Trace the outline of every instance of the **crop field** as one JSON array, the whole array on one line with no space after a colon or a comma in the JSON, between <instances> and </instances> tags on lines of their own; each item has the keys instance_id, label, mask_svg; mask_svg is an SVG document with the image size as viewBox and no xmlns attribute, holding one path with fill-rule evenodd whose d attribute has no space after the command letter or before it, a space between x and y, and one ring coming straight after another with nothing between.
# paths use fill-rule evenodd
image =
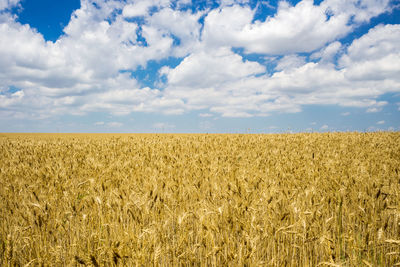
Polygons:
<instances>
[{"instance_id":1,"label":"crop field","mask_svg":"<svg viewBox=\"0 0 400 267\"><path fill-rule=\"evenodd\" d=\"M192 134L136 134L129 135L67 134L0 134L0 266L267 266L400 266L400 132L382 132L377 133L249 134L244 135Z\"/></svg>"}]
</instances>

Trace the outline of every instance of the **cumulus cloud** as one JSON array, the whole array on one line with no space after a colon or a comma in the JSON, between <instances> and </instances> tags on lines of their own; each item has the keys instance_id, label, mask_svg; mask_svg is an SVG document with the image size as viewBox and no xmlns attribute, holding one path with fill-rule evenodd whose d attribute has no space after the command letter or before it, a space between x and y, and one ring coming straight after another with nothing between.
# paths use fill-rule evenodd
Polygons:
<instances>
[{"instance_id":1,"label":"cumulus cloud","mask_svg":"<svg viewBox=\"0 0 400 267\"><path fill-rule=\"evenodd\" d=\"M266 71L265 67L256 62L246 61L240 56L234 53L228 48L221 48L213 51L203 51L189 55L174 69L166 68L162 70L162 74L167 75L169 85L173 86L175 85L202 88L209 88L213 86L217 87L226 82L233 81L237 81Z\"/></svg>"},{"instance_id":2,"label":"cumulus cloud","mask_svg":"<svg viewBox=\"0 0 400 267\"><path fill-rule=\"evenodd\" d=\"M20 1L21 0L0 0L0 11L11 8L17 5Z\"/></svg>"},{"instance_id":3,"label":"cumulus cloud","mask_svg":"<svg viewBox=\"0 0 400 267\"><path fill-rule=\"evenodd\" d=\"M299 67L305 64L306 63L306 59L304 56L292 55L288 55L286 56L285 56L277 62L277 64L275 68L275 70L279 71L286 70L294 69Z\"/></svg>"},{"instance_id":4,"label":"cumulus cloud","mask_svg":"<svg viewBox=\"0 0 400 267\"><path fill-rule=\"evenodd\" d=\"M379 125L385 124L385 121L383 120L381 120L376 123Z\"/></svg>"},{"instance_id":5,"label":"cumulus cloud","mask_svg":"<svg viewBox=\"0 0 400 267\"><path fill-rule=\"evenodd\" d=\"M316 59L321 61L319 62L322 62L331 63L336 55L340 52L340 50L342 47L341 43L337 41L336 41L332 43L321 49L321 50L314 53L309 57L312 59Z\"/></svg>"},{"instance_id":6,"label":"cumulus cloud","mask_svg":"<svg viewBox=\"0 0 400 267\"><path fill-rule=\"evenodd\" d=\"M128 18L132 17L143 16L147 15L148 11L148 9L154 4L150 2L152 1L137 1L136 3L125 6L122 13L124 17L128 17Z\"/></svg>"},{"instance_id":7,"label":"cumulus cloud","mask_svg":"<svg viewBox=\"0 0 400 267\"><path fill-rule=\"evenodd\" d=\"M149 14L149 9L152 7L161 8L168 7L172 4L170 0L138 0L134 1L130 0L127 2L130 3L123 7L122 14L124 17L129 18L140 16L148 16Z\"/></svg>"},{"instance_id":8,"label":"cumulus cloud","mask_svg":"<svg viewBox=\"0 0 400 267\"><path fill-rule=\"evenodd\" d=\"M149 26L142 29L142 34L146 39L148 44L145 48L137 40L138 25L124 20L121 16L112 20L108 20L115 10L122 7L121 2L117 1L98 2L95 7L90 1L82 1L80 9L74 12L69 23L64 29L65 35L55 42L45 41L42 35L27 25L20 25L13 17L9 17L6 22L0 24L0 86L12 86L23 89L25 96L22 101L14 96L3 96L2 104L7 106L20 104L18 109L24 110L28 113L47 114L65 113L80 114L90 111L97 111L104 110L119 114L124 114L137 110L154 110L158 107L166 107L172 100L164 100L157 89L141 88L138 84L125 70L134 70L140 65L145 65L149 60L158 59L168 55L173 41L170 37L166 37L157 29ZM119 103L117 97L124 97L125 103Z\"/></svg>"},{"instance_id":9,"label":"cumulus cloud","mask_svg":"<svg viewBox=\"0 0 400 267\"><path fill-rule=\"evenodd\" d=\"M247 61L227 48L221 48L213 51L194 53L187 57L174 69L165 68L160 72L167 77L168 83L164 91L167 97L179 98L184 100L188 109L195 109L210 108L210 111L220 113L224 116L234 116L249 117L253 116L244 110L239 113L237 110L250 108L248 103L262 101L263 97L257 97L253 94L257 84L251 84L252 80L257 81L256 75L264 73L267 70L260 63Z\"/></svg>"},{"instance_id":10,"label":"cumulus cloud","mask_svg":"<svg viewBox=\"0 0 400 267\"><path fill-rule=\"evenodd\" d=\"M322 7L326 8L327 12L331 14L331 15L344 14L350 15L353 20L358 23L367 22L372 18L391 9L390 5L390 0L380 0L376 1L372 0L361 0L363 1L355 0L348 0L344 1L338 0L326 0L321 3Z\"/></svg>"},{"instance_id":11,"label":"cumulus cloud","mask_svg":"<svg viewBox=\"0 0 400 267\"><path fill-rule=\"evenodd\" d=\"M396 79L400 74L400 47L395 44L400 42L400 25L380 25L368 31L369 33L354 41L348 49L348 53L341 58L339 66L347 68L346 76L350 79L355 80L383 81L382 80Z\"/></svg>"},{"instance_id":12,"label":"cumulus cloud","mask_svg":"<svg viewBox=\"0 0 400 267\"><path fill-rule=\"evenodd\" d=\"M335 40L346 35L353 29L354 25L349 23L352 18L358 22L363 22L389 9L389 1L346 1L328 0L324 1L319 5L314 5L314 1L310 0L304 0L293 6L284 1L279 2L278 11L273 17L269 17L264 21L257 21L253 24L254 11L247 6L240 6L238 5L226 7L211 11L206 19L203 34L205 42L212 46L228 45L242 47L249 53L282 54L314 51Z\"/></svg>"},{"instance_id":13,"label":"cumulus cloud","mask_svg":"<svg viewBox=\"0 0 400 267\"><path fill-rule=\"evenodd\" d=\"M199 117L208 117L211 113L227 117L267 116L273 113L289 113L300 112L305 105L334 105L363 108L368 112L379 112L388 102L376 100L384 93L400 92L400 25L379 25L347 46L337 41L362 23L390 9L388 1L348 1L326 0L316 6L312 0L302 0L294 6L282 1L277 8L277 13L261 21L253 21L258 9L251 9L247 1L221 1L221 7L196 11L178 9L192 1L182 0L173 5L170 0L132 1L101 1L81 0L81 8L73 13L64 33L56 42L46 41L42 35L28 25L19 24L8 9L19 4L18 0L0 0L0 105L2 114L42 118L60 114L80 115L98 111L121 115L137 112L154 112L168 114L181 114L193 110L203 110ZM160 69L160 86L143 86L132 75L139 66L146 68L149 61L159 62L172 56L183 59L177 66L165 66ZM246 59L247 53L258 53L265 58L273 58L274 70L269 72L265 63ZM242 48L245 54L236 53L234 48ZM141 16L140 23L133 18Z\"/></svg>"},{"instance_id":14,"label":"cumulus cloud","mask_svg":"<svg viewBox=\"0 0 400 267\"><path fill-rule=\"evenodd\" d=\"M263 74L263 66L253 62L246 62L238 55L227 49L211 50L209 54L202 52L194 53L187 57L174 69L168 68L162 69L162 74L166 76L168 80L165 92L166 96L172 96L184 100L187 109L207 109L226 117L240 117L263 116L276 112L300 112L303 105L337 105L345 107L354 107L365 108L367 112L380 112L388 102L376 100L382 94L400 91L400 74L395 76L400 70L398 63L388 59L385 68L377 69L373 66L376 60L383 58L396 58L400 55L397 46L400 30L399 25L379 25L355 41L342 51L342 45L338 42L329 44L316 55L317 62L307 62L304 57L296 55L285 56L277 61L276 70L272 75ZM373 72L376 77L380 76L385 79L376 79L369 75L364 79L354 77L354 67L357 63L363 65L362 71L369 73ZM335 51L340 56L338 65L328 59L335 57ZM381 48L386 41L385 49ZM374 70L369 70L368 65Z\"/></svg>"},{"instance_id":15,"label":"cumulus cloud","mask_svg":"<svg viewBox=\"0 0 400 267\"><path fill-rule=\"evenodd\" d=\"M176 39L175 41L179 40L179 45L175 45L172 49L173 49L172 54L177 57L183 57L192 52L195 47L199 46L201 25L198 21L203 14L203 12L193 13L189 11L184 11L174 10L170 8L165 8L152 15L148 20L150 26L159 29L163 34L168 35Z\"/></svg>"}]
</instances>

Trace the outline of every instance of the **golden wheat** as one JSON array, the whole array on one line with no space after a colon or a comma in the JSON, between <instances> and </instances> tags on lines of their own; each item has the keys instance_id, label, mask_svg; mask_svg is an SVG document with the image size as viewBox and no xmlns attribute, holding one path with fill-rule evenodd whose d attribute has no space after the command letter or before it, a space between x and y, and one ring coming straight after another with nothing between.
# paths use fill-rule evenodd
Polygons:
<instances>
[{"instance_id":1,"label":"golden wheat","mask_svg":"<svg viewBox=\"0 0 400 267\"><path fill-rule=\"evenodd\" d=\"M400 133L328 133L324 134L237 135L66 135L1 134L0 139L0 266L79 265L105 266L120 265L126 266L149 265L241 266L246 265L285 266L389 266L400 264Z\"/></svg>"}]
</instances>

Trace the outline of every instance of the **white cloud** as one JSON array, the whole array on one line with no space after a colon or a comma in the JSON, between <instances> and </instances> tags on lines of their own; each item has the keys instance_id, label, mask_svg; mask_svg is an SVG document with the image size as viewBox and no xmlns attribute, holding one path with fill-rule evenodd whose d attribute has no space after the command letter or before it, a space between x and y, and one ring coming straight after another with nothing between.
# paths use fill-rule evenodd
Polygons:
<instances>
[{"instance_id":1,"label":"white cloud","mask_svg":"<svg viewBox=\"0 0 400 267\"><path fill-rule=\"evenodd\" d=\"M138 1L133 4L127 5L123 8L123 12L122 13L124 17L130 17L143 16L147 15L148 10L152 5L151 1Z\"/></svg>"},{"instance_id":2,"label":"white cloud","mask_svg":"<svg viewBox=\"0 0 400 267\"><path fill-rule=\"evenodd\" d=\"M201 25L198 21L203 14L202 12L194 13L189 12L191 11L182 11L174 10L170 8L164 8L150 17L149 20L149 25L160 30L167 35L172 35L179 40L179 45L173 46L173 55L179 57L185 56L192 51L195 47L199 45L200 40L200 33Z\"/></svg>"},{"instance_id":3,"label":"white cloud","mask_svg":"<svg viewBox=\"0 0 400 267\"><path fill-rule=\"evenodd\" d=\"M376 113L382 111L383 107L384 106L388 103L385 101L379 101L381 102L376 102L376 104L370 106L366 111L368 113Z\"/></svg>"},{"instance_id":4,"label":"white cloud","mask_svg":"<svg viewBox=\"0 0 400 267\"><path fill-rule=\"evenodd\" d=\"M373 17L390 10L390 5L389 7L390 0L377 0L379 1L371 0L361 0L363 1L355 0L348 0L344 1L340 0L326 0L320 4L322 6L328 9L326 10L334 15L341 14L346 14L352 17L353 21L357 23L367 22Z\"/></svg>"},{"instance_id":5,"label":"white cloud","mask_svg":"<svg viewBox=\"0 0 400 267\"><path fill-rule=\"evenodd\" d=\"M286 71L289 70L303 66L306 62L305 57L296 55L289 55L285 56L277 62L277 67L276 65L275 70L279 71L286 70Z\"/></svg>"},{"instance_id":6,"label":"white cloud","mask_svg":"<svg viewBox=\"0 0 400 267\"><path fill-rule=\"evenodd\" d=\"M328 19L326 13L330 5L313 6L313 1L305 0L300 2L295 6L291 6L286 2L280 2L277 14L273 17L269 17L263 22L258 21L251 23L255 12L248 7L234 6L212 11L206 18L204 32L204 40L211 45L217 46L224 45L228 45L244 47L248 53L281 54L303 52L310 52L320 48L327 43L331 42L338 38L343 36L349 32L352 28L348 24L351 14L341 13L336 14Z\"/></svg>"},{"instance_id":7,"label":"white cloud","mask_svg":"<svg viewBox=\"0 0 400 267\"><path fill-rule=\"evenodd\" d=\"M348 112L344 112L340 114L343 116L348 116L352 113Z\"/></svg>"},{"instance_id":8,"label":"white cloud","mask_svg":"<svg viewBox=\"0 0 400 267\"><path fill-rule=\"evenodd\" d=\"M225 117L230 118L228 117L237 118L249 118L255 116L249 112L236 109L236 108L221 106L215 106L217 107L212 107L210 110L214 112L221 113L222 115L222 117Z\"/></svg>"},{"instance_id":9,"label":"white cloud","mask_svg":"<svg viewBox=\"0 0 400 267\"><path fill-rule=\"evenodd\" d=\"M97 126L101 126L105 124L105 122L101 121L97 122L95 122L94 125Z\"/></svg>"},{"instance_id":10,"label":"white cloud","mask_svg":"<svg viewBox=\"0 0 400 267\"><path fill-rule=\"evenodd\" d=\"M204 110L202 118L213 112L225 117L241 117L266 116L272 113L300 112L303 105L335 105L364 108L368 112L379 112L388 102L376 100L383 94L400 91L400 25L378 25L346 48L337 40L351 31L355 26L388 9L388 1L350 1L326 0L315 6L311 0L304 0L293 6L285 2L281 2L275 15L263 21L253 21L255 11L247 5L237 5L248 1L224 1L220 8L196 12L176 10L169 0L133 1L97 1L96 7L89 1L81 1L81 8L74 12L69 23L64 29L64 34L55 42L47 42L40 33L26 25L20 25L8 11L2 11L0 21L0 107L9 115L43 118L59 114L70 114L79 115L100 111L121 115L137 112L160 112L166 114L180 114L192 110ZM159 88L142 87L129 73L139 66L145 66L151 60L166 59L171 56L182 57L182 62L174 68L166 66L159 71L168 80ZM257 62L246 60L240 55L233 52L232 47L243 47L245 52L256 52L276 63L275 72L268 75L266 66ZM0 0L0 11L20 3L15 0ZM295 53L312 51L313 62L307 62L307 58ZM145 16L141 25L130 17ZM199 20L202 16L205 22L203 31ZM14 93L9 93L11 85L18 89ZM181 0L177 6L191 2ZM335 65L335 58L339 57L339 64Z\"/></svg>"},{"instance_id":11,"label":"white cloud","mask_svg":"<svg viewBox=\"0 0 400 267\"><path fill-rule=\"evenodd\" d=\"M170 6L170 0L135 0L134 2L124 6L122 11L122 15L127 18L130 18L140 16L148 16L149 14L148 10L152 7L162 8ZM133 1L128 1L131 2Z\"/></svg>"},{"instance_id":12,"label":"white cloud","mask_svg":"<svg viewBox=\"0 0 400 267\"><path fill-rule=\"evenodd\" d=\"M320 128L321 130L325 130L329 129L329 126L325 124L326 125L321 126Z\"/></svg>"},{"instance_id":13,"label":"white cloud","mask_svg":"<svg viewBox=\"0 0 400 267\"><path fill-rule=\"evenodd\" d=\"M397 79L400 75L400 47L396 44L400 43L400 25L379 25L372 29L365 35L354 41L348 49L346 54L340 60L340 66L346 68L346 77L351 80L374 81L380 81L388 79Z\"/></svg>"},{"instance_id":14,"label":"white cloud","mask_svg":"<svg viewBox=\"0 0 400 267\"><path fill-rule=\"evenodd\" d=\"M165 90L165 96L181 99L186 102L186 109L195 109L210 108L210 111L220 113L224 116L236 116L246 117L253 116L245 110L251 108L252 103L263 101L266 96L257 96L253 94L259 84L255 76L265 72L265 67L256 62L244 61L242 57L234 53L229 48L221 48L213 51L194 53L187 57L174 69L166 68L160 72L166 76L168 81ZM238 110L241 110L239 114Z\"/></svg>"},{"instance_id":15,"label":"white cloud","mask_svg":"<svg viewBox=\"0 0 400 267\"><path fill-rule=\"evenodd\" d=\"M371 18L389 10L389 0L373 1L357 1L325 0L319 5L315 5L313 0L302 0L294 6L285 1L280 1L277 13L263 21L253 22L254 12L250 7L237 5L224 7L211 11L206 18L203 35L203 39L209 47L226 46L243 47L247 53L283 54L314 51L333 41L348 34L357 24L367 21ZM325 58L329 56L329 50L337 49L338 42L326 52Z\"/></svg>"},{"instance_id":16,"label":"white cloud","mask_svg":"<svg viewBox=\"0 0 400 267\"><path fill-rule=\"evenodd\" d=\"M379 121L376 123L379 125L385 124L385 121L383 120Z\"/></svg>"},{"instance_id":17,"label":"white cloud","mask_svg":"<svg viewBox=\"0 0 400 267\"><path fill-rule=\"evenodd\" d=\"M141 27L141 32L142 36L146 41L149 46L143 46L143 44L137 40L137 31L140 27L135 23L126 21L120 16L110 23L106 20L111 14L105 13L95 14L99 12L88 7L89 11L82 9L76 11L69 24L64 30L67 35L57 43L70 53L75 53L79 55L84 66L93 71L96 77L103 77L113 75L120 70L134 70L140 65L145 66L149 60L156 60L167 56L170 51L173 41L169 36L165 36L159 29L145 25Z\"/></svg>"},{"instance_id":18,"label":"white cloud","mask_svg":"<svg viewBox=\"0 0 400 267\"><path fill-rule=\"evenodd\" d=\"M379 112L389 102L376 100L380 95L390 92L398 92L400 88L400 75L393 75L383 70L375 69L375 75L384 76L384 80L374 80L369 77L365 79L354 79L351 74L354 65L360 62L374 62L376 57L373 52L381 47L383 39L388 39L386 49L380 49L380 58L386 58L386 52L393 58L400 55L396 48L397 38L400 34L400 27L396 25L378 26L359 39L354 41L346 50L342 50L342 45L337 42L330 44L315 55L317 62L306 62L304 57L296 55L285 56L277 61L276 72L269 76L262 74L262 66L258 66L256 62L244 62L239 55L235 54L229 49L210 50L210 53L200 52L193 53L184 59L181 64L174 69L164 68L161 73L167 77L166 96L171 96L184 100L188 109L208 109L227 117L246 117L267 115L273 112L300 112L303 105L337 105L345 107L354 107L365 108L367 112ZM339 66L330 61L335 57L335 53L340 53ZM391 68L395 74L400 71L400 67L395 62ZM372 52L358 56L359 49L367 50L367 46ZM364 40L368 40L368 44L358 45ZM387 38L378 36L388 36L387 32L394 36ZM392 61L386 62L389 66Z\"/></svg>"},{"instance_id":19,"label":"white cloud","mask_svg":"<svg viewBox=\"0 0 400 267\"><path fill-rule=\"evenodd\" d=\"M242 57L234 53L228 48L220 48L220 49L213 51L194 53L185 58L175 69L164 70L163 74L167 74L169 85L188 86L196 88L208 88L213 86L217 87L224 82L239 80L250 76L265 72L265 67L256 62L243 61Z\"/></svg>"},{"instance_id":20,"label":"white cloud","mask_svg":"<svg viewBox=\"0 0 400 267\"><path fill-rule=\"evenodd\" d=\"M322 62L332 63L334 57L337 55L340 50L342 46L340 42L336 41L323 48L321 50L314 53L310 56L313 59L318 59Z\"/></svg>"},{"instance_id":21,"label":"white cloud","mask_svg":"<svg viewBox=\"0 0 400 267\"><path fill-rule=\"evenodd\" d=\"M20 0L0 0L0 11L11 8L17 5L18 3L19 5Z\"/></svg>"},{"instance_id":22,"label":"white cloud","mask_svg":"<svg viewBox=\"0 0 400 267\"><path fill-rule=\"evenodd\" d=\"M168 98L163 97L160 91L155 89L145 88L139 89L134 88L130 89L118 89L107 91L89 96L87 98L84 104L79 108L83 112L88 112L105 111L115 115L126 115L135 112L159 112L167 114L182 114L184 110L184 106L182 100L170 97Z\"/></svg>"},{"instance_id":23,"label":"white cloud","mask_svg":"<svg viewBox=\"0 0 400 267\"><path fill-rule=\"evenodd\" d=\"M23 89L25 95L24 99L3 95L2 105L12 106L20 111L24 111L37 117L44 116L49 116L59 113L82 114L86 112L103 110L118 114L124 114L134 111L156 111L158 107L166 112L170 112L169 105L173 105L174 99L164 99L156 89L141 89L138 83L127 73L121 74L120 70L135 70L138 65L145 65L149 59L158 59L164 57L169 53L173 40L155 28L148 26L143 28L142 33L149 45L145 47L138 43L136 32L138 25L124 20L118 16L113 20L108 20L114 11L122 6L120 1L97 2L97 7L83 0L81 9L75 11L69 23L64 29L65 35L55 42L46 42L41 35L27 25L21 25L10 17L0 25L0 87L12 86Z\"/></svg>"}]
</instances>

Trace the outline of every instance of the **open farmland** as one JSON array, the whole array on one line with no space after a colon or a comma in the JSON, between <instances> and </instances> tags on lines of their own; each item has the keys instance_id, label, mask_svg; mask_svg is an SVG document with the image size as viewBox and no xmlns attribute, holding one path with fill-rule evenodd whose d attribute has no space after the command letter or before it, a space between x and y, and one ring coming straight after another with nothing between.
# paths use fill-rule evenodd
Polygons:
<instances>
[{"instance_id":1,"label":"open farmland","mask_svg":"<svg viewBox=\"0 0 400 267\"><path fill-rule=\"evenodd\" d=\"M0 139L0 266L25 265L35 266L42 265L66 266L83 264L95 266L133 265L158 265L233 266L237 265L296 266L392 266L400 263L400 133L375 133L280 134L274 135L156 135L81 135L1 134Z\"/></svg>"}]
</instances>

